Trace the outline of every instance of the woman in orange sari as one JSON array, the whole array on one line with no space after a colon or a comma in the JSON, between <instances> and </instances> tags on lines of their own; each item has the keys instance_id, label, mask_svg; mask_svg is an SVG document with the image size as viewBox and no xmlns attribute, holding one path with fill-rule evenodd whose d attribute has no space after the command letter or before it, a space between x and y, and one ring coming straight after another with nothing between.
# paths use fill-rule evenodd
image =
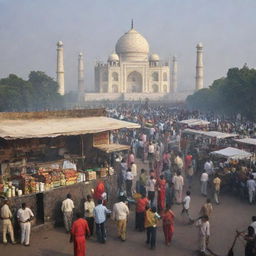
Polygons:
<instances>
[{"instance_id":1,"label":"woman in orange sari","mask_svg":"<svg viewBox=\"0 0 256 256\"><path fill-rule=\"evenodd\" d=\"M105 191L105 187L103 182L102 181L98 181L97 185L94 191L93 196L95 200L95 201L102 200L103 200L102 195Z\"/></svg>"},{"instance_id":2,"label":"woman in orange sari","mask_svg":"<svg viewBox=\"0 0 256 256\"><path fill-rule=\"evenodd\" d=\"M157 204L158 208L158 212L160 215L161 216L163 211L165 207L166 191L166 180L165 180L163 175L160 175L160 179L159 177L157 184L158 194Z\"/></svg>"},{"instance_id":3,"label":"woman in orange sari","mask_svg":"<svg viewBox=\"0 0 256 256\"><path fill-rule=\"evenodd\" d=\"M86 220L81 217L83 216L79 213L76 214L77 220L73 222L71 232L70 242L73 242L74 244L74 256L85 256L86 254L86 238L90 236L90 232L88 224Z\"/></svg>"},{"instance_id":4,"label":"woman in orange sari","mask_svg":"<svg viewBox=\"0 0 256 256\"><path fill-rule=\"evenodd\" d=\"M165 211L162 217L163 223L163 230L165 238L165 242L167 246L169 246L172 240L173 235L174 231L174 214L171 210L169 206L167 206Z\"/></svg>"}]
</instances>

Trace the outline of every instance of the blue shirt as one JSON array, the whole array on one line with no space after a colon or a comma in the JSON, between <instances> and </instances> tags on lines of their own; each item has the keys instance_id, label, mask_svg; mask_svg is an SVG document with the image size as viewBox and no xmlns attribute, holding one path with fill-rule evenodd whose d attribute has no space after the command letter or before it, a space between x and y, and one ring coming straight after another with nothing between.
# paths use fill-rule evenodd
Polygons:
<instances>
[{"instance_id":1,"label":"blue shirt","mask_svg":"<svg viewBox=\"0 0 256 256\"><path fill-rule=\"evenodd\" d=\"M106 207L101 204L99 205L98 205L94 208L94 212L95 222L98 224L100 224L106 221L106 214L108 214L112 212L106 208Z\"/></svg>"}]
</instances>

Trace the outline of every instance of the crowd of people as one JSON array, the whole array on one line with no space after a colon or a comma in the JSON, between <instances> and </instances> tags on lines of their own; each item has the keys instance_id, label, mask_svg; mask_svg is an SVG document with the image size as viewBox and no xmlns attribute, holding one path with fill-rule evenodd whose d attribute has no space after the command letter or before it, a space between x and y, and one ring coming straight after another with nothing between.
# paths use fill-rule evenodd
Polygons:
<instances>
[{"instance_id":1,"label":"crowd of people","mask_svg":"<svg viewBox=\"0 0 256 256\"><path fill-rule=\"evenodd\" d=\"M81 256L86 254L86 238L94 235L96 226L96 238L99 243L106 243L107 238L106 231L106 222L109 215L117 224L117 235L122 242L127 240L127 220L134 208L135 214L134 227L139 232L145 232L146 242L150 249L155 249L157 241L157 228L161 223L166 245L170 246L173 238L175 217L177 218L172 210L173 204L180 205L180 214L186 223L193 225L198 228L199 243L198 247L201 254L206 254L210 236L210 228L212 215L214 214L212 201L217 205L221 203L220 192L223 185L223 178L216 173L214 164L210 157L206 157L203 163L199 162L196 153L189 149L183 150L181 138L181 128L178 124L178 120L193 118L202 118L211 121L211 129L226 132L234 132L252 137L256 135L256 124L249 122L242 122L239 118L235 121L226 120L219 117L181 110L167 105L150 105L146 102L145 104L113 105L108 106L108 113L112 117L134 122L141 123L141 129L129 131L112 132L110 138L111 142L118 143L124 143L130 145L130 150L128 154L117 154L112 159L117 174L117 201L111 210L108 206L107 196L103 182L99 182L97 186L85 200L83 213L78 212L74 221L74 212L77 208L70 193L62 203L61 209L63 213L63 219L66 231L70 236L70 241L74 243L74 255ZM24 203L17 214L21 229L21 243L28 246L29 242L31 221L34 215ZM256 245L256 217L253 217L253 222L248 228L248 232L239 232L246 242L245 256L255 255ZM6 200L4 205L1 209L1 218L3 222L3 242L7 244L6 233L10 234L11 242L15 244L11 220L12 215ZM198 216L191 216L190 208L193 197L192 190L195 190L196 178L200 183L200 192L206 201L198 211ZM244 186L248 199L251 204L255 203L256 185L254 177L250 171L244 178ZM138 164L144 166L139 171Z\"/></svg>"}]
</instances>

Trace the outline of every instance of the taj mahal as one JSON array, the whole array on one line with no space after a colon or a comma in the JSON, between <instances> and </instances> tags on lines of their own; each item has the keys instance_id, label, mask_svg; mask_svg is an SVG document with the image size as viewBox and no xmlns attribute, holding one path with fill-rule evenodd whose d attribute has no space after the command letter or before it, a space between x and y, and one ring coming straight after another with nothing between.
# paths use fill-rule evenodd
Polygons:
<instances>
[{"instance_id":1,"label":"taj mahal","mask_svg":"<svg viewBox=\"0 0 256 256\"><path fill-rule=\"evenodd\" d=\"M78 89L79 101L122 100L141 100L145 99L156 100L184 100L189 93L180 92L177 87L178 83L177 74L178 70L176 57L172 57L172 63L169 61L165 62L161 60L158 54L150 52L150 47L148 42L145 37L134 28L132 23L130 30L123 35L117 40L114 51L110 54L105 63L97 61L94 68L95 82L95 89L93 93L89 93L85 92L84 70L83 55L81 52L78 57ZM64 84L64 69L63 44L60 40L57 44L57 81L59 85L59 93L63 95L65 93ZM203 47L200 42L197 46L196 72L196 76L195 90L203 88Z\"/></svg>"},{"instance_id":2,"label":"taj mahal","mask_svg":"<svg viewBox=\"0 0 256 256\"><path fill-rule=\"evenodd\" d=\"M106 64L97 63L95 69L95 83L96 91L102 93L159 93L157 92L165 93L169 93L171 89L169 85L170 72L168 63L162 64L158 55L156 54L149 54L149 45L146 39L132 27L129 31L119 38L115 47L115 52L110 55Z\"/></svg>"}]
</instances>

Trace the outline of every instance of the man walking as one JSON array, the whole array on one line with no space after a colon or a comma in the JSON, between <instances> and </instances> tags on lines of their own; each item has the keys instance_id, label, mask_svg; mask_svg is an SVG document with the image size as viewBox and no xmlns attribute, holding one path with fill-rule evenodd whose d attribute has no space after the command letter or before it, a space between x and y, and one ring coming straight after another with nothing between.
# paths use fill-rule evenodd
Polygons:
<instances>
[{"instance_id":1,"label":"man walking","mask_svg":"<svg viewBox=\"0 0 256 256\"><path fill-rule=\"evenodd\" d=\"M70 241L74 243L74 256L85 256L86 252L86 237L88 237L90 236L90 232L88 224L86 220L81 217L83 216L79 213L76 214L77 220L73 222L71 230L71 234Z\"/></svg>"},{"instance_id":2,"label":"man walking","mask_svg":"<svg viewBox=\"0 0 256 256\"><path fill-rule=\"evenodd\" d=\"M140 190L139 193L142 194L146 194L146 189L147 175L145 170L143 169L141 169L141 173L139 179L140 186Z\"/></svg>"},{"instance_id":3,"label":"man walking","mask_svg":"<svg viewBox=\"0 0 256 256\"><path fill-rule=\"evenodd\" d=\"M156 211L156 207L152 207L152 208L147 210L146 212L145 221L145 227L147 230L147 239L146 243L150 245L150 249L155 249L156 243L156 238L157 222L160 217Z\"/></svg>"},{"instance_id":4,"label":"man walking","mask_svg":"<svg viewBox=\"0 0 256 256\"><path fill-rule=\"evenodd\" d=\"M112 214L113 220L117 221L118 235L118 237L122 240L120 241L125 241L126 239L126 226L129 213L129 210L126 204L125 203L125 197L123 196L120 197L120 202L114 204L113 211L113 216Z\"/></svg>"},{"instance_id":5,"label":"man walking","mask_svg":"<svg viewBox=\"0 0 256 256\"><path fill-rule=\"evenodd\" d=\"M111 213L111 211L104 206L102 204L102 200L98 200L98 204L94 209L94 215L96 226L96 230L97 238L98 242L105 243L106 241L105 223L106 219L106 215Z\"/></svg>"},{"instance_id":6,"label":"man walking","mask_svg":"<svg viewBox=\"0 0 256 256\"><path fill-rule=\"evenodd\" d=\"M148 152L149 168L152 169L153 167L154 158L155 150L155 145L151 142L149 142L148 151Z\"/></svg>"},{"instance_id":7,"label":"man walking","mask_svg":"<svg viewBox=\"0 0 256 256\"><path fill-rule=\"evenodd\" d=\"M220 180L219 175L215 175L217 176L213 179L214 191L214 199L216 204L219 204L219 197L221 182L221 178Z\"/></svg>"},{"instance_id":8,"label":"man walking","mask_svg":"<svg viewBox=\"0 0 256 256\"><path fill-rule=\"evenodd\" d=\"M17 218L20 224L21 232L21 244L25 244L23 245L28 246L30 245L30 241L31 223L32 218L33 220L34 215L30 208L29 209L26 205L26 203L22 203L22 208L19 209L17 213Z\"/></svg>"},{"instance_id":9,"label":"man walking","mask_svg":"<svg viewBox=\"0 0 256 256\"><path fill-rule=\"evenodd\" d=\"M147 182L147 186L148 198L150 201L150 206L152 207L154 203L155 196L155 192L156 180L154 177L155 176L150 176L149 180Z\"/></svg>"},{"instance_id":10,"label":"man walking","mask_svg":"<svg viewBox=\"0 0 256 256\"><path fill-rule=\"evenodd\" d=\"M247 181L247 185L249 197L249 203L252 204L254 200L256 187L256 183L254 179L253 175L250 175L250 177Z\"/></svg>"},{"instance_id":11,"label":"man walking","mask_svg":"<svg viewBox=\"0 0 256 256\"><path fill-rule=\"evenodd\" d=\"M65 228L67 233L69 233L70 232L72 223L73 215L74 204L72 199L71 198L71 194L67 194L67 198L62 202L62 206L61 209L63 213L64 221Z\"/></svg>"},{"instance_id":12,"label":"man walking","mask_svg":"<svg viewBox=\"0 0 256 256\"><path fill-rule=\"evenodd\" d=\"M184 184L184 180L182 176L180 171L177 171L177 175L174 175L173 180L174 187L175 193L175 197L177 205L178 204L182 203L182 193Z\"/></svg>"},{"instance_id":13,"label":"man walking","mask_svg":"<svg viewBox=\"0 0 256 256\"><path fill-rule=\"evenodd\" d=\"M208 216L209 219L213 211L213 206L212 208L211 200L208 198L206 201L206 202L201 208L200 212L201 216Z\"/></svg>"},{"instance_id":14,"label":"man walking","mask_svg":"<svg viewBox=\"0 0 256 256\"><path fill-rule=\"evenodd\" d=\"M206 249L207 249L207 245L209 241L210 233L210 227L209 220L208 216L202 216L196 223L197 228L198 226L199 232L199 249L202 254L205 255Z\"/></svg>"},{"instance_id":15,"label":"man walking","mask_svg":"<svg viewBox=\"0 0 256 256\"><path fill-rule=\"evenodd\" d=\"M92 197L91 195L87 195L87 201L84 203L85 217L88 223L89 228L90 232L91 237L92 236L94 231L94 217L93 213L95 206L95 204L93 200L92 201Z\"/></svg>"},{"instance_id":16,"label":"man walking","mask_svg":"<svg viewBox=\"0 0 256 256\"><path fill-rule=\"evenodd\" d=\"M137 184L137 178L136 180L137 174L137 166L133 161L131 164L131 171L133 175L132 188L132 192L135 193L136 193L137 189L136 182Z\"/></svg>"},{"instance_id":17,"label":"man walking","mask_svg":"<svg viewBox=\"0 0 256 256\"><path fill-rule=\"evenodd\" d=\"M4 200L4 204L1 208L0 216L2 220L3 239L3 243L6 244L7 244L7 236L6 238L7 233L9 233L11 240L12 244L16 244L14 237L14 235L13 226L11 221L12 217L12 213L11 212L8 204L8 200L6 199Z\"/></svg>"},{"instance_id":18,"label":"man walking","mask_svg":"<svg viewBox=\"0 0 256 256\"><path fill-rule=\"evenodd\" d=\"M137 229L142 232L143 230L144 232L144 227L145 215L146 209L149 204L149 200L146 197L144 193L142 193L142 197L137 200L136 204L136 208L135 225L135 229Z\"/></svg>"},{"instance_id":19,"label":"man walking","mask_svg":"<svg viewBox=\"0 0 256 256\"><path fill-rule=\"evenodd\" d=\"M189 222L192 222L192 219L189 213L191 198L190 196L191 192L189 191L187 191L183 201L183 208L181 214L181 215L186 214L189 219Z\"/></svg>"},{"instance_id":20,"label":"man walking","mask_svg":"<svg viewBox=\"0 0 256 256\"><path fill-rule=\"evenodd\" d=\"M201 176L201 180L200 178L201 184L201 193L203 196L207 196L207 188L209 176L208 175L206 172L207 171L204 171Z\"/></svg>"}]
</instances>

